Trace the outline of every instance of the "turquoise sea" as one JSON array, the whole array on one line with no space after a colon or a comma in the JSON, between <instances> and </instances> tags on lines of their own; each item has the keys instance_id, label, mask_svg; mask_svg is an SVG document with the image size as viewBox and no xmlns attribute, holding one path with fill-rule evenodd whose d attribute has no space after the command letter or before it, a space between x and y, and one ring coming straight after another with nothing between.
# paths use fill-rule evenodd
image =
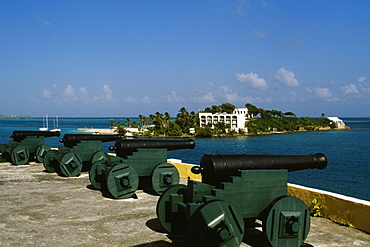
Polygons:
<instances>
[{"instance_id":1,"label":"turquoise sea","mask_svg":"<svg viewBox=\"0 0 370 247\"><path fill-rule=\"evenodd\" d=\"M370 177L370 118L342 118L348 126L354 128L350 130L342 130L307 132L287 134L222 138L195 138L196 146L195 150L185 150L169 152L168 157L180 159L186 163L199 164L201 157L205 154L303 154L325 153L329 161L327 168L323 170L312 170L289 173L289 182L346 195L370 201L370 187L369 183ZM111 120L125 122L125 118L120 119L116 118L59 118L59 124L62 131L61 137L67 133L78 133L77 128L109 128ZM15 130L38 130L43 121L40 117L31 119L0 119L0 143L6 143L10 140L9 135ZM45 143L55 148L60 145L58 137L45 138ZM114 143L104 143L104 149L108 152L108 147ZM53 119L49 119L49 126L53 127Z\"/></svg>"}]
</instances>

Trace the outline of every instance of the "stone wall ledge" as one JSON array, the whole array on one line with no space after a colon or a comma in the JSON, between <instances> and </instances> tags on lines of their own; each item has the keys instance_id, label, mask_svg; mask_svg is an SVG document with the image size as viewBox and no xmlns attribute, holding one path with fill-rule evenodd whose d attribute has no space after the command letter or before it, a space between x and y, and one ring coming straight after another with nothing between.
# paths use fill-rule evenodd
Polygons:
<instances>
[{"instance_id":1,"label":"stone wall ledge","mask_svg":"<svg viewBox=\"0 0 370 247\"><path fill-rule=\"evenodd\" d=\"M299 198L304 201L310 210L314 210L314 205L319 210L315 211L320 214L321 217L327 218L337 223L358 229L365 232L370 233L370 202L363 200L335 193L294 184L288 184L288 194Z\"/></svg>"}]
</instances>

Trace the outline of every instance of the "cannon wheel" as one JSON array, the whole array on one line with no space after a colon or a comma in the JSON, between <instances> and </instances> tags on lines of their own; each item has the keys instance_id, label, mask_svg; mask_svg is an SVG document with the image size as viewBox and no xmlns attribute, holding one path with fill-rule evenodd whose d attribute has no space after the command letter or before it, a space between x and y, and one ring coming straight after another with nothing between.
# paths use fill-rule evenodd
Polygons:
<instances>
[{"instance_id":1,"label":"cannon wheel","mask_svg":"<svg viewBox=\"0 0 370 247\"><path fill-rule=\"evenodd\" d=\"M29 152L27 148L21 145L17 145L19 146L14 147L12 151L11 152L11 159L13 164L20 165L25 165L29 160Z\"/></svg>"},{"instance_id":2,"label":"cannon wheel","mask_svg":"<svg viewBox=\"0 0 370 247\"><path fill-rule=\"evenodd\" d=\"M56 160L55 160L58 155L58 151L54 150L49 150L45 155L43 159L43 163L44 167L45 168L47 172L53 172L57 171L55 169L57 162Z\"/></svg>"},{"instance_id":3,"label":"cannon wheel","mask_svg":"<svg viewBox=\"0 0 370 247\"><path fill-rule=\"evenodd\" d=\"M244 220L233 205L225 201L219 200L214 200L206 203L199 207L194 213L190 219L189 233L192 242L192 246L221 246L234 247L240 246L244 236Z\"/></svg>"},{"instance_id":4,"label":"cannon wheel","mask_svg":"<svg viewBox=\"0 0 370 247\"><path fill-rule=\"evenodd\" d=\"M42 144L38 146L36 150L36 158L37 162L43 163L44 158L47 152L51 150L50 146L49 146L45 144Z\"/></svg>"},{"instance_id":5,"label":"cannon wheel","mask_svg":"<svg viewBox=\"0 0 370 247\"><path fill-rule=\"evenodd\" d=\"M161 194L169 187L176 184L179 184L179 173L176 167L173 165L169 163L162 163L158 165L153 169L151 176L152 187L157 194L159 195Z\"/></svg>"},{"instance_id":6,"label":"cannon wheel","mask_svg":"<svg viewBox=\"0 0 370 247\"><path fill-rule=\"evenodd\" d=\"M182 184L177 184L166 189L161 195L157 203L156 209L156 213L159 220L161 224L166 231L170 233L172 232L172 220L173 220L169 213L172 213L167 211L172 209L165 206L170 200L170 195L173 194L179 194L183 195L186 192L187 186ZM167 221L167 218L171 218L169 219Z\"/></svg>"},{"instance_id":7,"label":"cannon wheel","mask_svg":"<svg viewBox=\"0 0 370 247\"><path fill-rule=\"evenodd\" d=\"M67 177L75 177L79 176L83 166L83 163L81 159L77 153L73 152L66 152L61 158L59 162L60 172L62 173L59 175L63 175Z\"/></svg>"},{"instance_id":8,"label":"cannon wheel","mask_svg":"<svg viewBox=\"0 0 370 247\"><path fill-rule=\"evenodd\" d=\"M310 216L308 208L303 201L298 198L291 196L283 196L275 199L267 208L265 219L263 219L263 231L266 235L268 240L272 246L276 247L295 246L301 246L307 237L310 227Z\"/></svg>"},{"instance_id":9,"label":"cannon wheel","mask_svg":"<svg viewBox=\"0 0 370 247\"><path fill-rule=\"evenodd\" d=\"M102 160L95 161L92 165L89 172L89 179L93 187L100 190L101 188L102 190L102 185L103 181L102 177L105 176L105 170L107 169L106 165L106 161L102 159Z\"/></svg>"},{"instance_id":10,"label":"cannon wheel","mask_svg":"<svg viewBox=\"0 0 370 247\"><path fill-rule=\"evenodd\" d=\"M134 168L128 165L118 164L112 168L109 172L107 176L107 188L110 193L114 198L119 199L123 199L130 198L134 194L138 187L139 183L139 178Z\"/></svg>"},{"instance_id":11,"label":"cannon wheel","mask_svg":"<svg viewBox=\"0 0 370 247\"><path fill-rule=\"evenodd\" d=\"M100 150L96 152L95 152L92 157L91 159L91 163L92 165L98 161L101 161L102 160L106 162L108 161L108 154L104 151Z\"/></svg>"}]
</instances>

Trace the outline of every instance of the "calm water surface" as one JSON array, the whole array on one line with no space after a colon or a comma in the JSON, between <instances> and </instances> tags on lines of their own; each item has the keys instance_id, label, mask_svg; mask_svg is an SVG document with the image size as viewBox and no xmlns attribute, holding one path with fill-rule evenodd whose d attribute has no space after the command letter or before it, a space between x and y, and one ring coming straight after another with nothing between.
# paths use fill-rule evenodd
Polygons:
<instances>
[{"instance_id":1,"label":"calm water surface","mask_svg":"<svg viewBox=\"0 0 370 247\"><path fill-rule=\"evenodd\" d=\"M323 170L312 170L289 173L289 182L342 194L370 201L370 186L368 182L370 178L370 161L369 157L370 143L370 118L343 118L347 126L353 127L351 130L308 132L298 133L243 137L219 138L195 138L196 146L195 150L185 150L169 152L169 158L175 158L180 159L187 163L199 164L201 157L205 154L303 154L325 153L329 162L327 168ZM62 136L67 133L78 133L76 128L109 128L111 120L125 122L125 118L117 119L99 118L95 119L85 118L60 118L59 123L62 130ZM0 143L8 143L9 135L15 130L38 130L42 125L42 119L0 119ZM58 136L44 139L46 143L54 148L60 145ZM114 143L104 143L104 150L108 152L108 147ZM53 127L53 122L51 118L49 126Z\"/></svg>"}]
</instances>

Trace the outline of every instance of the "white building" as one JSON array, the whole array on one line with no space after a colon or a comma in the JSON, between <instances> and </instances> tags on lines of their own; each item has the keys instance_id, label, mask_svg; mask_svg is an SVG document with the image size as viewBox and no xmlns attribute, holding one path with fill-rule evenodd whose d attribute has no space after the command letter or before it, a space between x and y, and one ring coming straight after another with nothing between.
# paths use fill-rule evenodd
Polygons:
<instances>
[{"instance_id":1,"label":"white building","mask_svg":"<svg viewBox=\"0 0 370 247\"><path fill-rule=\"evenodd\" d=\"M344 128L345 126L345 125L344 121L337 117L326 117L331 121L329 122L333 123L337 125L337 128Z\"/></svg>"},{"instance_id":2,"label":"white building","mask_svg":"<svg viewBox=\"0 0 370 247\"><path fill-rule=\"evenodd\" d=\"M210 125L212 129L218 122L223 122L226 124L230 125L232 130L239 131L240 129L247 132L247 128L245 128L245 122L251 118L249 114L248 113L248 109L246 108L235 108L235 109L232 114L222 113L218 113L214 114L210 113L199 113L200 127L204 127L208 125Z\"/></svg>"}]
</instances>

